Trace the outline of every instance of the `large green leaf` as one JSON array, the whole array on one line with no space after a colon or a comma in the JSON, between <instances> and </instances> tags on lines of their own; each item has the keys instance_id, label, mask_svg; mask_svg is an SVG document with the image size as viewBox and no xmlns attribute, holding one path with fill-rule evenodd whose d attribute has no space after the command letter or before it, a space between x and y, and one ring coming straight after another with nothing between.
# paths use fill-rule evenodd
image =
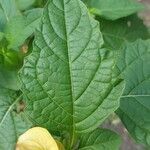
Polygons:
<instances>
[{"instance_id":1,"label":"large green leaf","mask_svg":"<svg viewBox=\"0 0 150 150\"><path fill-rule=\"evenodd\" d=\"M0 0L0 31L4 31L3 30L7 22L13 17L19 14L19 12L16 6L15 0Z\"/></svg>"},{"instance_id":2,"label":"large green leaf","mask_svg":"<svg viewBox=\"0 0 150 150\"><path fill-rule=\"evenodd\" d=\"M25 11L25 16L21 16L21 15L15 17L10 20L6 27L6 37L9 43L9 48L14 48L14 49L23 44L28 37L32 35L37 27L38 27L39 23L42 13L42 9L38 8L36 9L30 10L26 12Z\"/></svg>"},{"instance_id":3,"label":"large green leaf","mask_svg":"<svg viewBox=\"0 0 150 150\"><path fill-rule=\"evenodd\" d=\"M128 16L137 12L143 9L145 7L142 4L135 0L83 0L88 6L91 10L91 12L102 17L106 19L113 20L114 20L124 17Z\"/></svg>"},{"instance_id":4,"label":"large green leaf","mask_svg":"<svg viewBox=\"0 0 150 150\"><path fill-rule=\"evenodd\" d=\"M111 131L106 129L97 129L92 132L81 135L80 137L79 150L119 150L121 143L120 137L118 135Z\"/></svg>"},{"instance_id":5,"label":"large green leaf","mask_svg":"<svg viewBox=\"0 0 150 150\"><path fill-rule=\"evenodd\" d=\"M129 17L120 19L112 22L112 21L105 20L100 18L101 17L96 17L96 19L100 22L101 32L102 32L105 44L105 48L106 47L110 49L115 50L121 49L120 48L124 42L128 41L132 42L140 38L144 39L148 39L150 36L148 32L148 30L146 26L144 25L142 20L140 19L135 15Z\"/></svg>"},{"instance_id":6,"label":"large green leaf","mask_svg":"<svg viewBox=\"0 0 150 150\"><path fill-rule=\"evenodd\" d=\"M13 91L0 87L0 149L3 150L14 150L15 148L16 142L18 138L18 136L26 131L31 125L31 124L26 118L23 114L24 113L16 113L15 109L15 105L16 107L18 101L19 101L21 97L19 95L19 98L17 92Z\"/></svg>"},{"instance_id":7,"label":"large green leaf","mask_svg":"<svg viewBox=\"0 0 150 150\"><path fill-rule=\"evenodd\" d=\"M126 82L126 87L123 95L121 99L121 104L119 109L117 112L128 130L137 141L145 143L150 146L150 40L146 41L139 40L133 43L126 43L126 45L121 49L123 49L120 57L118 61L118 68L121 72L121 74L124 78Z\"/></svg>"},{"instance_id":8,"label":"large green leaf","mask_svg":"<svg viewBox=\"0 0 150 150\"><path fill-rule=\"evenodd\" d=\"M47 128L52 132L57 131L61 132L66 131L70 132L73 137L75 132L85 132L93 130L109 116L119 105L119 100L124 84L116 79L113 75L113 69L115 64L112 53L103 49L100 49L103 41L99 28L99 23L89 16L87 9L83 3L79 0L50 0L44 11L40 28L36 34L36 38L33 52L25 61L25 63L20 75L22 81L23 87L22 89L28 98L27 104L28 106L27 111L34 120L41 125Z\"/></svg>"}]
</instances>

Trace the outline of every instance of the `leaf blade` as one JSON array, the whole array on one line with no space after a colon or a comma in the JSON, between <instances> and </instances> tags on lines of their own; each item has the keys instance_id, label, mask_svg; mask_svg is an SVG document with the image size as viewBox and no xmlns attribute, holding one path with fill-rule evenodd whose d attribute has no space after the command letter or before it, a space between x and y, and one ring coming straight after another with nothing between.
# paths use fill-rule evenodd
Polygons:
<instances>
[{"instance_id":1,"label":"leaf blade","mask_svg":"<svg viewBox=\"0 0 150 150\"><path fill-rule=\"evenodd\" d=\"M85 0L85 4L86 2L87 4L91 9L91 12L104 18L110 20L114 20L128 16L137 12L143 10L144 6L140 3L134 0L105 0L107 1L99 0Z\"/></svg>"},{"instance_id":2,"label":"leaf blade","mask_svg":"<svg viewBox=\"0 0 150 150\"><path fill-rule=\"evenodd\" d=\"M17 8L16 5L15 1L13 0L0 0L0 17L1 21L0 26L0 31L4 31L5 26L8 21L13 17L19 14L20 14L20 13Z\"/></svg>"},{"instance_id":3,"label":"leaf blade","mask_svg":"<svg viewBox=\"0 0 150 150\"><path fill-rule=\"evenodd\" d=\"M9 45L8 47L11 49L15 49L15 50L20 46L24 44L25 40L31 36L35 31L39 24L41 18L42 12L43 10L39 8L35 8L37 9L32 9L28 11L25 12L24 15L22 15L16 16L11 19L7 25L5 31L7 41L8 39Z\"/></svg>"},{"instance_id":4,"label":"leaf blade","mask_svg":"<svg viewBox=\"0 0 150 150\"><path fill-rule=\"evenodd\" d=\"M86 132L94 129L111 113L119 107L119 99L124 85L122 82L117 85L118 78L113 76L113 70L115 63L113 57L113 53L101 48L103 41L102 36L99 30L99 23L90 17L86 8L81 1L75 0L65 1L67 0L55 1L50 0L43 13L42 24L36 34L34 49L31 55L25 60L25 65L19 75L23 85L22 89L28 98L28 105L27 112L41 125L49 129L52 133L56 131L60 132L65 131L70 132L73 137L75 132ZM39 107L40 101L44 102ZM71 140L75 140L71 136ZM121 89L118 93L118 88ZM33 90L32 87L36 87ZM47 118L43 117L47 115ZM88 121L92 119L92 122ZM87 109L90 110L88 113Z\"/></svg>"},{"instance_id":5,"label":"leaf blade","mask_svg":"<svg viewBox=\"0 0 150 150\"><path fill-rule=\"evenodd\" d=\"M117 113L125 125L128 130L131 134L137 141L145 144L150 145L149 140L150 131L149 124L150 121L149 116L150 105L149 100L150 96L149 87L150 82L149 78L150 72L149 66L150 50L150 41L148 40L144 41L140 40L135 41L137 42L130 43L126 43L126 44L123 48L122 54L118 62L118 67L121 72L121 75L125 78L126 86L124 93L121 99L121 104L119 109L118 109Z\"/></svg>"},{"instance_id":6,"label":"leaf blade","mask_svg":"<svg viewBox=\"0 0 150 150\"><path fill-rule=\"evenodd\" d=\"M16 91L14 91L0 87L0 108L1 106L0 115L0 149L7 150L11 150L15 149L15 147L18 136L30 127L31 127L31 124L27 121L26 120L23 114L18 114L13 111L14 108L18 101L20 100L21 96L17 98L17 96Z\"/></svg>"},{"instance_id":7,"label":"leaf blade","mask_svg":"<svg viewBox=\"0 0 150 150\"><path fill-rule=\"evenodd\" d=\"M144 40L149 38L150 36L148 32L148 30L146 26L144 25L142 20L135 15L133 15L131 16L117 20L112 22L104 19L99 18L101 17L96 17L96 18L100 23L101 31L103 35L104 41L105 42L104 44L105 48L108 48L112 50L119 50L125 42L133 42L140 38Z\"/></svg>"},{"instance_id":8,"label":"leaf blade","mask_svg":"<svg viewBox=\"0 0 150 150\"><path fill-rule=\"evenodd\" d=\"M119 149L120 145L121 145L121 141L119 136L113 132L109 130L105 129L96 129L96 130L90 133L87 133L80 136L80 139L79 150L98 150L96 149L103 150L115 150Z\"/></svg>"}]
</instances>

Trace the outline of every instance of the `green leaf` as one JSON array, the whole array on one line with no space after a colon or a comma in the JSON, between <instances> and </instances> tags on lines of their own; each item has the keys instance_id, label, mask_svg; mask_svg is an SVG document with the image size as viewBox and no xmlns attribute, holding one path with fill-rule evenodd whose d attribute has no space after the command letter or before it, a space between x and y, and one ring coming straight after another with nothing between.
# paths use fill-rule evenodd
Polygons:
<instances>
[{"instance_id":1,"label":"green leaf","mask_svg":"<svg viewBox=\"0 0 150 150\"><path fill-rule=\"evenodd\" d=\"M121 99L121 104L119 109L117 112L123 122L128 130L135 139L139 142L145 143L146 144L150 146L150 93L150 44L150 40L145 41L139 40L133 43L126 43L122 49L121 55L119 59L118 60L118 68L121 72L121 74L124 78L126 82L126 87L123 95Z\"/></svg>"},{"instance_id":2,"label":"green leaf","mask_svg":"<svg viewBox=\"0 0 150 150\"><path fill-rule=\"evenodd\" d=\"M4 37L4 33L2 32L0 32L0 42L1 42L1 41ZM0 44L1 44L1 43L0 43Z\"/></svg>"},{"instance_id":3,"label":"green leaf","mask_svg":"<svg viewBox=\"0 0 150 150\"><path fill-rule=\"evenodd\" d=\"M140 38L144 39L148 39L150 36L148 32L148 30L146 26L144 25L142 20L140 19L135 15L129 17L117 20L112 22L112 21L105 20L98 17L96 18L100 23L101 31L103 35L104 41L105 42L104 46L112 50L116 50L120 49L120 48L123 44L123 43L127 41L132 42Z\"/></svg>"},{"instance_id":4,"label":"green leaf","mask_svg":"<svg viewBox=\"0 0 150 150\"><path fill-rule=\"evenodd\" d=\"M61 133L64 131L70 132L72 141L75 132L89 132L96 128L115 110L116 110L119 104L119 99L125 83L119 81L113 75L113 70L115 63L113 56L113 53L101 48L103 41L99 28L99 23L89 16L87 9L83 3L79 0L69 0L71 1L62 0L58 1L50 0L44 11L40 28L36 33L36 37L33 52L26 60L20 75L23 86L22 90L28 98L27 105L28 105L27 112L36 122L44 127L48 128L51 132L58 131Z\"/></svg>"},{"instance_id":5,"label":"green leaf","mask_svg":"<svg viewBox=\"0 0 150 150\"><path fill-rule=\"evenodd\" d=\"M17 15L20 14L20 13L17 8L16 5L15 0L0 0L0 31L3 31L7 22L12 18Z\"/></svg>"},{"instance_id":6,"label":"green leaf","mask_svg":"<svg viewBox=\"0 0 150 150\"><path fill-rule=\"evenodd\" d=\"M20 10L26 10L32 7L36 0L16 0L16 3Z\"/></svg>"},{"instance_id":7,"label":"green leaf","mask_svg":"<svg viewBox=\"0 0 150 150\"><path fill-rule=\"evenodd\" d=\"M114 20L124 17L128 16L137 12L143 10L144 7L143 4L140 3L135 0L83 0L88 6L91 10L91 12L102 17L106 19L113 20Z\"/></svg>"},{"instance_id":8,"label":"green leaf","mask_svg":"<svg viewBox=\"0 0 150 150\"><path fill-rule=\"evenodd\" d=\"M24 12L24 14L28 19L28 20L32 21L30 20L34 20L37 21L35 20L41 17L43 12L43 8L33 8L35 9L31 9Z\"/></svg>"},{"instance_id":9,"label":"green leaf","mask_svg":"<svg viewBox=\"0 0 150 150\"><path fill-rule=\"evenodd\" d=\"M2 53L1 51L0 53L3 58L2 66L5 66L3 67L9 70L16 70L20 69L21 65L22 67L23 61L23 55L22 57L21 53L11 50L6 50L2 49Z\"/></svg>"},{"instance_id":10,"label":"green leaf","mask_svg":"<svg viewBox=\"0 0 150 150\"><path fill-rule=\"evenodd\" d=\"M2 9L0 7L0 31L1 33L4 29L6 23L6 19Z\"/></svg>"},{"instance_id":11,"label":"green leaf","mask_svg":"<svg viewBox=\"0 0 150 150\"><path fill-rule=\"evenodd\" d=\"M23 116L23 113L17 113L13 110L15 110L15 106L20 99L21 98L19 95L19 98L17 92L0 87L0 124L0 149L3 150L14 150L15 148L16 142L18 138L19 135L23 133L30 127L31 127L31 123Z\"/></svg>"},{"instance_id":12,"label":"green leaf","mask_svg":"<svg viewBox=\"0 0 150 150\"><path fill-rule=\"evenodd\" d=\"M97 130L92 131L94 132L88 133L81 135L80 139L79 150L119 150L121 144L121 140L119 136L113 132L109 130L105 129L95 129Z\"/></svg>"},{"instance_id":13,"label":"green leaf","mask_svg":"<svg viewBox=\"0 0 150 150\"><path fill-rule=\"evenodd\" d=\"M8 70L1 66L0 67L0 86L2 86L2 87L14 90L19 90L20 88L20 83L18 77L18 72L16 71L12 71Z\"/></svg>"},{"instance_id":14,"label":"green leaf","mask_svg":"<svg viewBox=\"0 0 150 150\"><path fill-rule=\"evenodd\" d=\"M45 6L48 0L36 0L35 5L35 7L41 7Z\"/></svg>"},{"instance_id":15,"label":"green leaf","mask_svg":"<svg viewBox=\"0 0 150 150\"><path fill-rule=\"evenodd\" d=\"M2 87L14 90L19 90L20 88L20 83L18 77L18 71L17 67L18 69L22 63L21 59L19 55L20 54L11 50L7 50L7 42L5 38L3 38L0 42L0 86L2 86Z\"/></svg>"},{"instance_id":16,"label":"green leaf","mask_svg":"<svg viewBox=\"0 0 150 150\"><path fill-rule=\"evenodd\" d=\"M36 8L38 9L34 9L26 12L25 13L26 16L17 16L10 20L8 24L7 25L5 33L6 31L6 37L9 43L9 48L11 48L15 49L23 44L28 37L32 35L37 27L38 27L42 12L42 9Z\"/></svg>"}]
</instances>

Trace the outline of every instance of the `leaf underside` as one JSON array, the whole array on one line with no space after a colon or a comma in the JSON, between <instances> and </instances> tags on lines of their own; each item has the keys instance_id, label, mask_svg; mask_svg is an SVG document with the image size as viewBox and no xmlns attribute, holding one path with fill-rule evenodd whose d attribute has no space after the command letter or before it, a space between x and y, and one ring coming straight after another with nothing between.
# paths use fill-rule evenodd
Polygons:
<instances>
[{"instance_id":1,"label":"leaf underside","mask_svg":"<svg viewBox=\"0 0 150 150\"><path fill-rule=\"evenodd\" d=\"M122 93L122 90L124 86L123 82L118 82L117 76L114 76L113 69L115 64L113 56L113 53L101 48L103 41L102 36L99 30L99 23L89 16L87 9L83 3L79 0L50 0L46 7L45 7L41 25L36 34L33 53L26 58L24 66L20 73L20 78L22 82L23 86L22 90L28 99L27 104L27 112L31 117L35 121L42 126L48 128L51 132L58 131L69 131L72 135L76 132L88 132L94 129L115 110L119 107L119 98Z\"/></svg>"}]
</instances>

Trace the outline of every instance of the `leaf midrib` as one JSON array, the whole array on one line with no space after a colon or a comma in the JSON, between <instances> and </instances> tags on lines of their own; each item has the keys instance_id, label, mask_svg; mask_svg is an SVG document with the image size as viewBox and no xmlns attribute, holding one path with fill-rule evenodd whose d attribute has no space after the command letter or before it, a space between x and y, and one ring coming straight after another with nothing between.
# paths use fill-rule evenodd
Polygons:
<instances>
[{"instance_id":1,"label":"leaf midrib","mask_svg":"<svg viewBox=\"0 0 150 150\"><path fill-rule=\"evenodd\" d=\"M133 98L138 97L150 97L149 93L148 95L124 95L120 97L122 98L126 98L135 97Z\"/></svg>"},{"instance_id":2,"label":"leaf midrib","mask_svg":"<svg viewBox=\"0 0 150 150\"><path fill-rule=\"evenodd\" d=\"M71 146L73 146L74 142L74 136L75 126L74 125L75 123L73 115L74 117L74 104L73 93L74 93L73 90L74 92L73 85L72 77L72 73L71 69L72 71L71 67L72 68L70 55L70 51L68 50L70 50L70 46L68 40L69 40L69 36L67 27L67 23L66 19L67 21L66 16L66 6L64 5L66 5L64 0L63 0L63 4L64 14L65 28L66 37L66 41L68 53L66 54L68 54L69 68L70 82L71 91L72 105L72 136L71 134L72 137L71 142Z\"/></svg>"}]
</instances>

